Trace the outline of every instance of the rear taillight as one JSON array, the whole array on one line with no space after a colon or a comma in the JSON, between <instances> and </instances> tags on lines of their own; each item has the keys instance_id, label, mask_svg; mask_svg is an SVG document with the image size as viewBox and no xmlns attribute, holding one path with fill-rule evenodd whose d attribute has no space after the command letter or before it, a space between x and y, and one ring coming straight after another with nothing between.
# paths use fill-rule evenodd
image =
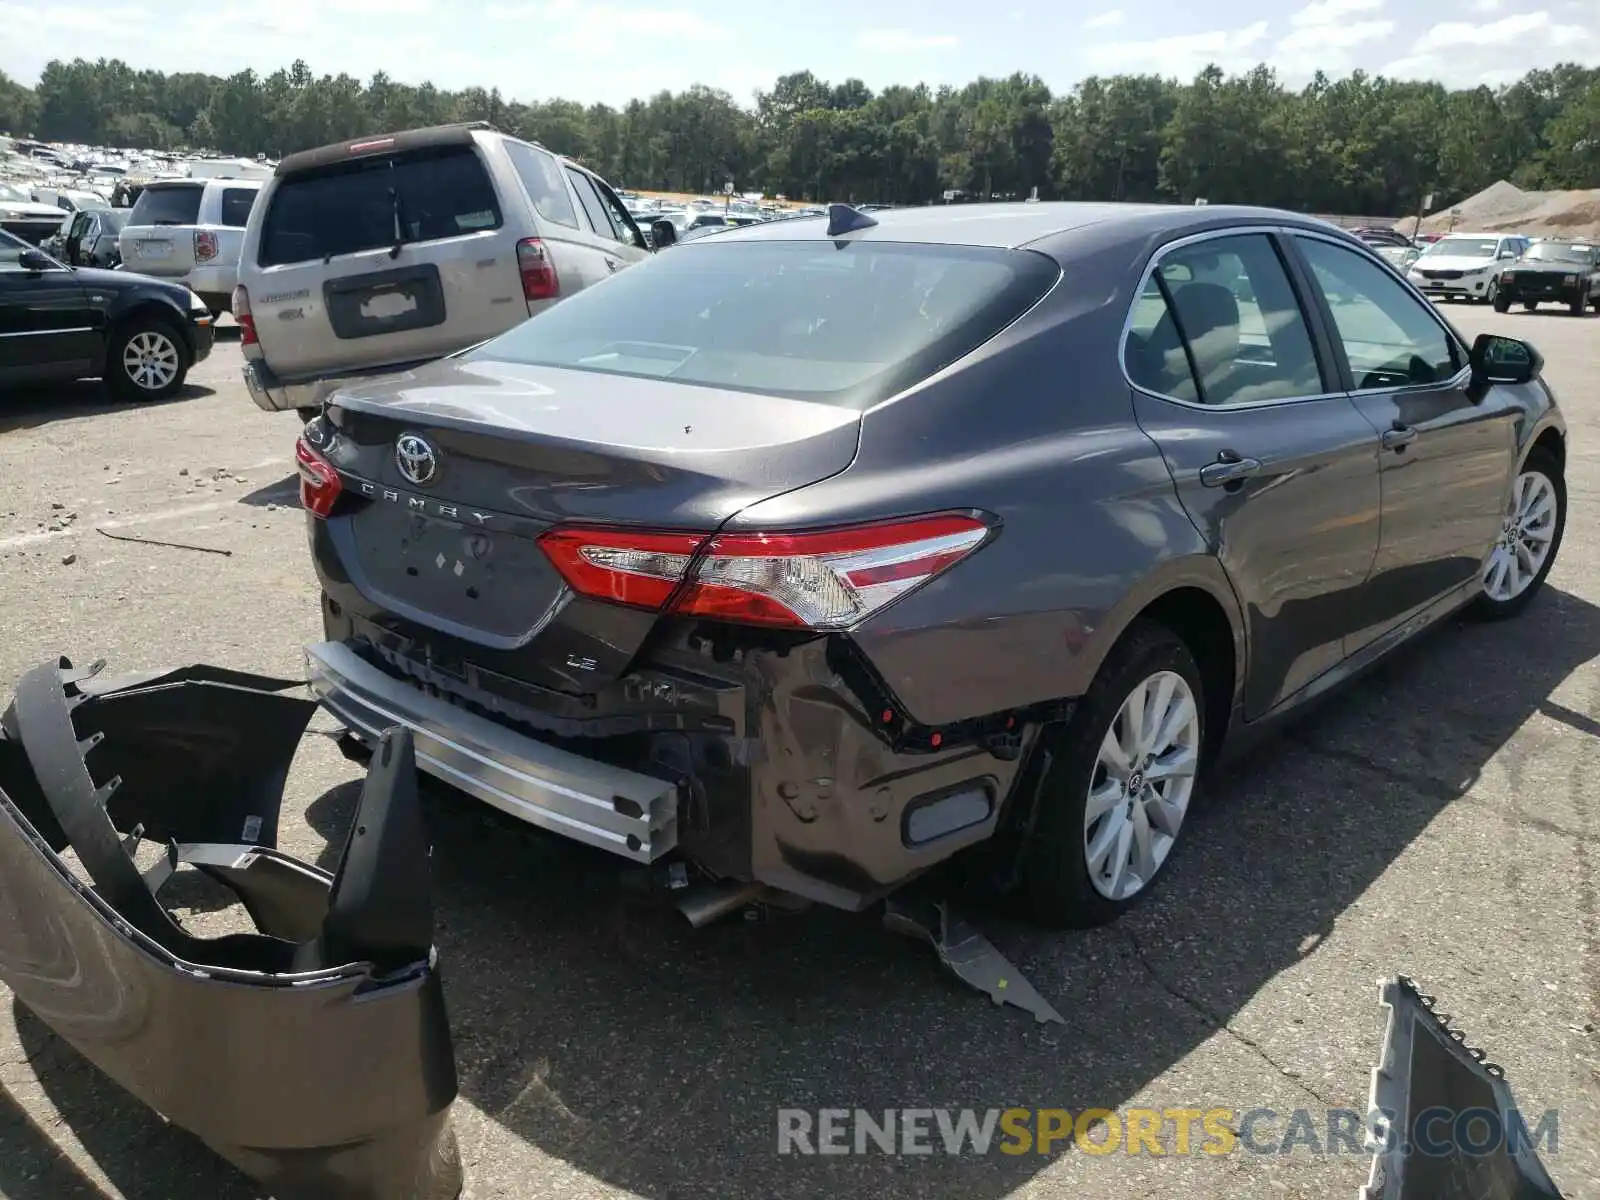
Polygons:
<instances>
[{"instance_id":1,"label":"rear taillight","mask_svg":"<svg viewBox=\"0 0 1600 1200\"><path fill-rule=\"evenodd\" d=\"M518 241L516 249L518 266L525 298L528 303L553 299L559 295L560 285L555 266L548 250L539 238L529 238Z\"/></svg>"},{"instance_id":2,"label":"rear taillight","mask_svg":"<svg viewBox=\"0 0 1600 1200\"><path fill-rule=\"evenodd\" d=\"M569 586L580 595L658 610L673 598L673 612L745 624L826 630L850 628L972 553L990 536L990 526L968 515L946 514L864 526L790 534L725 534L706 541L701 535L588 528L558 528L543 535L539 541Z\"/></svg>"},{"instance_id":3,"label":"rear taillight","mask_svg":"<svg viewBox=\"0 0 1600 1200\"><path fill-rule=\"evenodd\" d=\"M327 518L342 491L342 483L335 468L305 440L303 435L296 441L295 458L300 481L300 496L303 507L315 517Z\"/></svg>"},{"instance_id":4,"label":"rear taillight","mask_svg":"<svg viewBox=\"0 0 1600 1200\"><path fill-rule=\"evenodd\" d=\"M197 263L206 262L216 258L219 250L218 239L215 233L197 230L193 235L194 251L194 258Z\"/></svg>"},{"instance_id":5,"label":"rear taillight","mask_svg":"<svg viewBox=\"0 0 1600 1200\"><path fill-rule=\"evenodd\" d=\"M232 293L231 302L232 314L240 330L240 346L259 345L250 308L249 296L246 288L242 285L236 285Z\"/></svg>"}]
</instances>

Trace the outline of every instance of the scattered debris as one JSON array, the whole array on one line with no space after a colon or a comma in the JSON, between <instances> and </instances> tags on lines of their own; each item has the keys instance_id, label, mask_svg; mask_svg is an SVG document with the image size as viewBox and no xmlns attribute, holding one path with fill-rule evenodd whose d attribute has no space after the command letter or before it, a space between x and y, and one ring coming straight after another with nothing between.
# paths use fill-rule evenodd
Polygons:
<instances>
[{"instance_id":1,"label":"scattered debris","mask_svg":"<svg viewBox=\"0 0 1600 1200\"><path fill-rule=\"evenodd\" d=\"M186 477L190 474L189 469L185 467L179 469L178 473L180 477Z\"/></svg>"},{"instance_id":2,"label":"scattered debris","mask_svg":"<svg viewBox=\"0 0 1600 1200\"><path fill-rule=\"evenodd\" d=\"M953 914L946 903L892 897L885 903L884 926L894 932L923 939L933 946L943 963L962 981L987 994L996 1005L1008 1003L1032 1013L1038 1023L1051 1022L1065 1024L1062 1017L1007 960L991 942L965 920Z\"/></svg>"},{"instance_id":3,"label":"scattered debris","mask_svg":"<svg viewBox=\"0 0 1600 1200\"><path fill-rule=\"evenodd\" d=\"M207 553L232 557L233 550L226 549L147 538L113 532L103 527L97 527L96 532L113 540Z\"/></svg>"},{"instance_id":4,"label":"scattered debris","mask_svg":"<svg viewBox=\"0 0 1600 1200\"><path fill-rule=\"evenodd\" d=\"M52 502L50 506L52 510L59 511L65 508L64 504L57 502Z\"/></svg>"},{"instance_id":5,"label":"scattered debris","mask_svg":"<svg viewBox=\"0 0 1600 1200\"><path fill-rule=\"evenodd\" d=\"M69 566L74 564L77 560L77 555L74 553L69 553L61 559L62 564Z\"/></svg>"}]
</instances>

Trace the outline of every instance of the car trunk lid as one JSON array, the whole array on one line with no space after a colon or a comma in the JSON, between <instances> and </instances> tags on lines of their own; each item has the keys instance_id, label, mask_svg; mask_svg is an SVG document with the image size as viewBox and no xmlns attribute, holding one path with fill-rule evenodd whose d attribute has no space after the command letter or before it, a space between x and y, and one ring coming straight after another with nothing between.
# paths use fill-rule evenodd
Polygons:
<instances>
[{"instance_id":1,"label":"car trunk lid","mask_svg":"<svg viewBox=\"0 0 1600 1200\"><path fill-rule=\"evenodd\" d=\"M516 651L520 674L530 682L570 690L591 689L622 674L654 626L656 614L572 596L536 539L557 524L607 525L708 534L748 505L823 479L847 467L856 450L860 417L855 410L828 404L665 381L493 361L448 358L386 381L335 394L330 420L337 430L323 452L341 473L346 499L328 524L342 567L367 598L409 621L496 651Z\"/></svg>"},{"instance_id":2,"label":"car trunk lid","mask_svg":"<svg viewBox=\"0 0 1600 1200\"><path fill-rule=\"evenodd\" d=\"M195 266L194 228L199 222L204 183L184 181L171 183L153 183L145 187L130 213L128 223L119 236L119 248L126 270L162 276L184 276Z\"/></svg>"},{"instance_id":3,"label":"car trunk lid","mask_svg":"<svg viewBox=\"0 0 1600 1200\"><path fill-rule=\"evenodd\" d=\"M515 243L506 236L500 203L486 167L473 142L372 153L363 150L354 160L318 160L281 177L263 202L258 234L245 250L256 257L249 300L263 357L279 376L288 380L436 358L505 330L528 315Z\"/></svg>"}]
</instances>

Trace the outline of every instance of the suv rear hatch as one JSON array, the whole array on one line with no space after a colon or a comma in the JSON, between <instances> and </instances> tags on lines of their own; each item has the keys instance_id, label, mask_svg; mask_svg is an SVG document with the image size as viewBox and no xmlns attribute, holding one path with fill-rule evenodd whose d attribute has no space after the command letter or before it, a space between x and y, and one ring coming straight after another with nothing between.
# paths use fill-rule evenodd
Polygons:
<instances>
[{"instance_id":1,"label":"suv rear hatch","mask_svg":"<svg viewBox=\"0 0 1600 1200\"><path fill-rule=\"evenodd\" d=\"M263 357L278 376L290 380L435 358L494 335L527 316L515 241L506 236L501 202L476 144L464 129L421 140L404 134L313 151L284 160L252 223L244 254L253 257L247 297Z\"/></svg>"},{"instance_id":2,"label":"suv rear hatch","mask_svg":"<svg viewBox=\"0 0 1600 1200\"><path fill-rule=\"evenodd\" d=\"M153 182L144 188L129 215L128 221L119 238L119 247L126 270L170 278L184 277L196 266L193 227L199 224L201 204L205 185L203 181Z\"/></svg>"}]
</instances>

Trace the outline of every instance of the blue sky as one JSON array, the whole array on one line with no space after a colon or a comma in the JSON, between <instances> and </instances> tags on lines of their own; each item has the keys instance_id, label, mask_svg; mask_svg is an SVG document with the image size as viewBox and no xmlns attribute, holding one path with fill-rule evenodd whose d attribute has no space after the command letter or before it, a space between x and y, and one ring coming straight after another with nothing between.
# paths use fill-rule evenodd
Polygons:
<instances>
[{"instance_id":1,"label":"blue sky","mask_svg":"<svg viewBox=\"0 0 1600 1200\"><path fill-rule=\"evenodd\" d=\"M697 82L725 88L742 102L781 73L808 68L830 81L857 76L875 88L894 82L963 83L981 74L1035 73L1060 90L1089 75L1144 70L1188 78L1209 60L1231 70L1267 60L1291 83L1303 82L1318 67L1336 76L1357 68L1460 86L1511 80L1530 68L1571 60L1600 66L1600 0L1093 0L1087 7L1009 0L974 7L969 0L598 0L206 0L184 14L157 0L0 0L0 27L14 33L0 44L0 70L31 84L51 56L121 57L136 67L228 73L248 67L267 72L302 56L318 74L346 71L364 79L380 69L401 80L458 88L477 84L523 100L555 96L612 104Z\"/></svg>"}]
</instances>

